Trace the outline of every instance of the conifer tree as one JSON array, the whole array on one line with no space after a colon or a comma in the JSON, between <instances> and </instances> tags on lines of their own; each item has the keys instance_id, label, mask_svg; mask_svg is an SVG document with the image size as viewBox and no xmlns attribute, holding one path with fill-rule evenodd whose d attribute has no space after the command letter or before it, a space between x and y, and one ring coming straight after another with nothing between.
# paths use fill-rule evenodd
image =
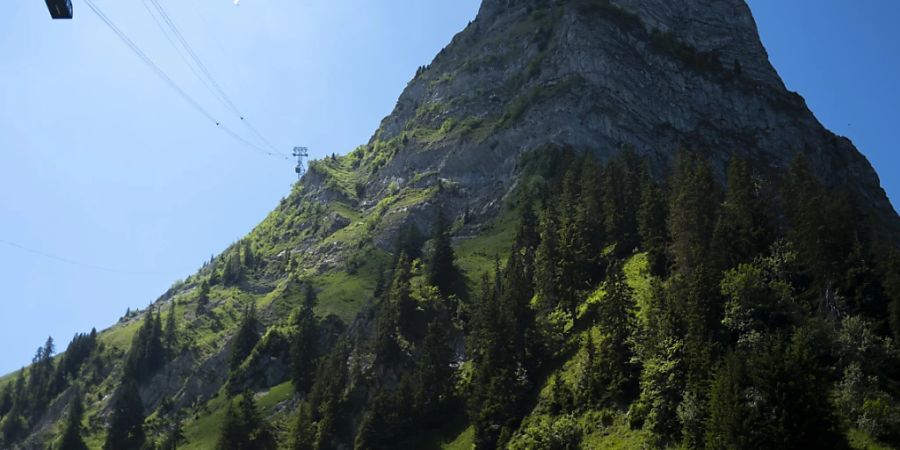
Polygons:
<instances>
[{"instance_id":1,"label":"conifer tree","mask_svg":"<svg viewBox=\"0 0 900 450\"><path fill-rule=\"evenodd\" d=\"M119 387L113 399L112 408L106 441L103 448L107 450L141 449L146 437L143 429L144 415L143 404L138 392L136 382L127 379Z\"/></svg>"},{"instance_id":2,"label":"conifer tree","mask_svg":"<svg viewBox=\"0 0 900 450\"><path fill-rule=\"evenodd\" d=\"M225 262L222 274L222 280L225 285L236 285L242 280L243 274L243 267L239 248L235 247L229 254Z\"/></svg>"},{"instance_id":3,"label":"conifer tree","mask_svg":"<svg viewBox=\"0 0 900 450\"><path fill-rule=\"evenodd\" d=\"M895 341L900 342L900 251L893 249L889 253L886 273L883 283L884 287L890 301L888 319Z\"/></svg>"},{"instance_id":4,"label":"conifer tree","mask_svg":"<svg viewBox=\"0 0 900 450\"><path fill-rule=\"evenodd\" d=\"M162 338L161 318L158 311L151 307L146 311L142 325L132 339L132 344L125 361L125 377L140 382L145 381L157 371L164 363L166 353Z\"/></svg>"},{"instance_id":5,"label":"conifer tree","mask_svg":"<svg viewBox=\"0 0 900 450\"><path fill-rule=\"evenodd\" d=\"M793 163L784 180L782 194L785 212L789 226L787 237L795 246L799 254L800 262L812 284L811 288L819 288L830 289L845 271L844 263L853 246L853 216L848 194L844 191L834 193L827 190L811 171L802 153ZM818 291L810 293L810 297L818 297Z\"/></svg>"},{"instance_id":6,"label":"conifer tree","mask_svg":"<svg viewBox=\"0 0 900 450\"><path fill-rule=\"evenodd\" d=\"M443 326L435 320L429 324L423 345L422 351L417 361L414 377L414 391L413 395L414 409L421 422L427 426L440 426L449 407L453 393L453 370L451 366L453 359L453 353L448 342L449 338Z\"/></svg>"},{"instance_id":7,"label":"conifer tree","mask_svg":"<svg viewBox=\"0 0 900 450\"><path fill-rule=\"evenodd\" d=\"M174 358L178 350L178 335L176 317L176 303L173 301L170 307L167 317L164 331L163 332L163 345L169 358Z\"/></svg>"},{"instance_id":8,"label":"conifer tree","mask_svg":"<svg viewBox=\"0 0 900 450\"><path fill-rule=\"evenodd\" d=\"M555 308L560 301L559 284L559 262L560 258L559 249L557 215L555 207L551 203L541 215L540 226L540 244L535 253L534 276L534 284L541 308L545 310Z\"/></svg>"},{"instance_id":9,"label":"conifer tree","mask_svg":"<svg viewBox=\"0 0 900 450\"><path fill-rule=\"evenodd\" d=\"M667 211L663 193L659 186L646 174L642 184L640 209L637 214L638 227L642 249L647 252L650 264L651 273L657 276L661 276L665 274L667 268L666 247L668 243L666 223ZM648 173L646 168L644 174Z\"/></svg>"},{"instance_id":10,"label":"conifer tree","mask_svg":"<svg viewBox=\"0 0 900 450\"><path fill-rule=\"evenodd\" d=\"M606 285L607 293L598 307L596 323L603 337L600 341L597 350L599 385L605 388L601 400L614 404L624 404L636 394L638 371L632 362L634 353L630 343L635 332L634 303L631 290L625 282L624 275L620 269L613 272Z\"/></svg>"},{"instance_id":11,"label":"conifer tree","mask_svg":"<svg viewBox=\"0 0 900 450\"><path fill-rule=\"evenodd\" d=\"M233 371L237 369L250 354L259 340L258 329L259 325L256 314L256 308L255 301L251 301L244 309L241 322L233 341L230 362L230 369Z\"/></svg>"},{"instance_id":12,"label":"conifer tree","mask_svg":"<svg viewBox=\"0 0 900 450\"><path fill-rule=\"evenodd\" d=\"M447 221L442 212L438 216L435 226L435 232L433 238L433 247L426 266L426 278L429 284L436 287L443 296L448 297L455 294L459 295L458 289L461 275L455 263L455 255L452 246Z\"/></svg>"},{"instance_id":13,"label":"conifer tree","mask_svg":"<svg viewBox=\"0 0 900 450\"><path fill-rule=\"evenodd\" d=\"M302 305L293 317L293 322L296 329L291 348L291 361L293 373L292 380L297 391L303 393L308 392L313 379L318 352L318 328L314 311L317 301L315 291L311 284L306 284L304 290L304 299Z\"/></svg>"},{"instance_id":14,"label":"conifer tree","mask_svg":"<svg viewBox=\"0 0 900 450\"><path fill-rule=\"evenodd\" d=\"M387 364L398 362L401 355L401 349L398 341L409 332L409 328L412 324L412 316L415 311L416 305L411 296L411 288L410 284L411 274L410 262L404 253L398 258L391 283L385 296L380 305L379 312L376 322L374 342L376 358Z\"/></svg>"},{"instance_id":15,"label":"conifer tree","mask_svg":"<svg viewBox=\"0 0 900 450\"><path fill-rule=\"evenodd\" d=\"M182 443L186 441L181 420L176 418L170 425L166 432L164 437L160 445L160 450L176 450L180 445Z\"/></svg>"},{"instance_id":16,"label":"conifer tree","mask_svg":"<svg viewBox=\"0 0 900 450\"><path fill-rule=\"evenodd\" d=\"M222 426L220 438L216 446L216 450L272 450L278 447L270 425L261 415L255 401L253 393L248 391L243 394L237 404L232 400L227 408L225 419Z\"/></svg>"},{"instance_id":17,"label":"conifer tree","mask_svg":"<svg viewBox=\"0 0 900 450\"><path fill-rule=\"evenodd\" d=\"M715 252L719 260L719 267L726 269L743 262L748 262L755 256L765 251L771 241L771 218L768 212L767 204L763 199L751 175L750 170L745 160L734 154L727 170L727 187L725 197L714 233Z\"/></svg>"},{"instance_id":18,"label":"conifer tree","mask_svg":"<svg viewBox=\"0 0 900 450\"><path fill-rule=\"evenodd\" d=\"M65 421L65 426L60 443L59 450L88 450L81 436L82 430L82 422L84 411L80 392L76 389L71 398Z\"/></svg>"}]
</instances>

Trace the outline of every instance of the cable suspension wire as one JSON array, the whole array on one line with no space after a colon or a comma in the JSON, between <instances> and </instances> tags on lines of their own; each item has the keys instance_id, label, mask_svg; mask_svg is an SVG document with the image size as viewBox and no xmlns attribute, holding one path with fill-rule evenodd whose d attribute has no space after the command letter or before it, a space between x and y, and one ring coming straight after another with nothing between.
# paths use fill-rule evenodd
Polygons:
<instances>
[{"instance_id":1,"label":"cable suspension wire","mask_svg":"<svg viewBox=\"0 0 900 450\"><path fill-rule=\"evenodd\" d=\"M209 83L218 94L217 98L237 116L245 125L251 133L273 152L288 159L287 155L283 153L267 139L250 123L221 86L203 61L184 36L178 27L158 0L149 0L181 45L183 47L199 69L205 76Z\"/></svg>"},{"instance_id":2,"label":"cable suspension wire","mask_svg":"<svg viewBox=\"0 0 900 450\"><path fill-rule=\"evenodd\" d=\"M185 91L164 71L136 44L119 28L94 4L92 0L83 0L89 7L113 33L161 79L181 97L217 127L221 129L238 141L255 150L264 154L271 155L271 152L258 146L240 137L235 133L223 125L198 102Z\"/></svg>"},{"instance_id":3,"label":"cable suspension wire","mask_svg":"<svg viewBox=\"0 0 900 450\"><path fill-rule=\"evenodd\" d=\"M96 265L75 260L27 247L17 243L0 238L0 243L16 249L60 262L70 265L100 271L119 274L140 275L146 275L159 274L159 272L151 272L129 271L122 270Z\"/></svg>"},{"instance_id":4,"label":"cable suspension wire","mask_svg":"<svg viewBox=\"0 0 900 450\"><path fill-rule=\"evenodd\" d=\"M283 153L267 139L249 122L241 111L235 104L216 79L215 77L188 41L164 7L159 2L159 0L149 0L164 21L185 50L206 78L211 86L218 92L217 98L237 116L244 124L251 133L273 152L287 159L287 155Z\"/></svg>"},{"instance_id":5,"label":"cable suspension wire","mask_svg":"<svg viewBox=\"0 0 900 450\"><path fill-rule=\"evenodd\" d=\"M184 52L174 40L171 32L163 23L156 13L155 14L146 0L142 0L142 4L154 21L167 40L176 51L184 63L188 66L191 71L210 93L218 100L224 104L224 101L204 77L199 73L197 68L190 62Z\"/></svg>"}]
</instances>

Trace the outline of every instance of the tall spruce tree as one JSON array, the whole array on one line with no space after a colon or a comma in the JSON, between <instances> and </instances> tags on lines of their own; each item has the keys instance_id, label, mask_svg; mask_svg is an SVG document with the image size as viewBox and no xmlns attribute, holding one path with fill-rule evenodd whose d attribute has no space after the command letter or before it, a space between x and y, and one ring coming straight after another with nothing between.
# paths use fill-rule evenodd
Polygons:
<instances>
[{"instance_id":1,"label":"tall spruce tree","mask_svg":"<svg viewBox=\"0 0 900 450\"><path fill-rule=\"evenodd\" d=\"M725 197L714 233L715 254L719 260L718 267L725 269L733 267L742 262L747 262L767 249L772 239L772 218L768 211L767 202L764 201L745 160L734 154L727 170L727 186Z\"/></svg>"},{"instance_id":2,"label":"tall spruce tree","mask_svg":"<svg viewBox=\"0 0 900 450\"><path fill-rule=\"evenodd\" d=\"M298 310L293 316L293 323L296 329L291 344L292 381L296 390L301 393L307 393L311 385L315 374L316 362L318 355L318 326L314 311L317 301L315 290L312 285L307 283L304 287L304 295L303 302Z\"/></svg>"},{"instance_id":3,"label":"tall spruce tree","mask_svg":"<svg viewBox=\"0 0 900 450\"><path fill-rule=\"evenodd\" d=\"M126 378L141 382L146 380L156 372L165 362L166 351L162 339L161 319L158 311L151 307L145 313L143 323L133 338L131 347L126 357L124 374Z\"/></svg>"},{"instance_id":4,"label":"tall spruce tree","mask_svg":"<svg viewBox=\"0 0 900 450\"><path fill-rule=\"evenodd\" d=\"M663 276L667 269L667 255L668 235L666 224L667 215L665 197L660 187L649 177L649 169L644 169L645 176L642 184L640 209L637 214L638 229L641 240L641 248L648 253L651 273L657 276Z\"/></svg>"},{"instance_id":5,"label":"tall spruce tree","mask_svg":"<svg viewBox=\"0 0 900 450\"><path fill-rule=\"evenodd\" d=\"M273 430L270 425L262 416L255 401L254 394L248 391L243 394L236 405L234 399L229 403L223 423L219 440L216 446L216 450L273 450L278 447Z\"/></svg>"},{"instance_id":6,"label":"tall spruce tree","mask_svg":"<svg viewBox=\"0 0 900 450\"><path fill-rule=\"evenodd\" d=\"M257 318L255 301L251 301L244 309L243 315L236 334L233 340L230 361L230 369L233 371L237 369L250 354L259 340L259 332L258 334L259 323Z\"/></svg>"},{"instance_id":7,"label":"tall spruce tree","mask_svg":"<svg viewBox=\"0 0 900 450\"><path fill-rule=\"evenodd\" d=\"M138 392L137 385L134 381L126 380L118 388L113 399L112 408L106 440L103 449L108 450L140 450L145 442L146 436L143 428L144 416L143 404Z\"/></svg>"},{"instance_id":8,"label":"tall spruce tree","mask_svg":"<svg viewBox=\"0 0 900 450\"><path fill-rule=\"evenodd\" d=\"M71 397L65 420L65 425L60 442L59 450L87 450L87 447L81 436L82 430L82 422L84 411L81 395L76 388Z\"/></svg>"},{"instance_id":9,"label":"tall spruce tree","mask_svg":"<svg viewBox=\"0 0 900 450\"><path fill-rule=\"evenodd\" d=\"M455 262L455 255L451 243L451 238L446 217L440 212L436 221L434 235L432 239L433 245L426 267L426 278L429 283L437 288L443 296L459 295L459 288L461 284L461 274Z\"/></svg>"}]
</instances>

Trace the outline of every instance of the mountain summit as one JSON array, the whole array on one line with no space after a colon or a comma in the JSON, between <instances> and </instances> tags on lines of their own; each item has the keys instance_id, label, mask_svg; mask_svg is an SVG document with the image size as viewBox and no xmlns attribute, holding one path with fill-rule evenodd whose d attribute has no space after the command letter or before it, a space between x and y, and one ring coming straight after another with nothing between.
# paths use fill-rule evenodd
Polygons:
<instances>
[{"instance_id":1,"label":"mountain summit","mask_svg":"<svg viewBox=\"0 0 900 450\"><path fill-rule=\"evenodd\" d=\"M742 0L484 0L476 19L413 78L368 143L346 154L313 161L303 179L255 229L141 311L129 312L110 329L77 336L57 359L48 340L29 368L0 380L0 442L3 448L183 448L201 449L560 448L841 448L900 443L897 341L900 337L900 222L869 163L849 141L824 129L799 95L788 91L769 62L748 6Z\"/></svg>"}]
</instances>

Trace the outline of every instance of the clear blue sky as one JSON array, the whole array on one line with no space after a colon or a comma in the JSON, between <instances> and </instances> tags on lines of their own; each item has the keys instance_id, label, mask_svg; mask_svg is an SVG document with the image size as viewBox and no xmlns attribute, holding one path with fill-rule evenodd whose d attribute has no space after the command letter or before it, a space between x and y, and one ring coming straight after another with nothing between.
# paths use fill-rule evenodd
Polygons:
<instances>
[{"instance_id":1,"label":"clear blue sky","mask_svg":"<svg viewBox=\"0 0 900 450\"><path fill-rule=\"evenodd\" d=\"M22 0L3 4L0 23L0 239L114 272L64 263L0 243L0 374L27 364L36 348L51 334L61 351L75 332L110 326L130 307L146 307L175 280L192 273L207 258L248 232L288 192L294 177L290 163L259 156L221 133L161 82L78 0L75 21L51 21L42 0ZM242 0L238 7L229 0L159 0L244 114L274 143L287 152L295 145L309 145L314 157L347 152L368 139L419 65L426 64L476 13L479 1L427 2L412 0ZM890 193L899 198L898 160L889 133L898 127L900 32L891 31L900 16L894 1L840 2L753 0L752 4L771 58L791 89L801 92L824 124L850 137L874 163ZM221 120L248 135L192 76L139 1L94 0L132 39Z\"/></svg>"}]
</instances>

